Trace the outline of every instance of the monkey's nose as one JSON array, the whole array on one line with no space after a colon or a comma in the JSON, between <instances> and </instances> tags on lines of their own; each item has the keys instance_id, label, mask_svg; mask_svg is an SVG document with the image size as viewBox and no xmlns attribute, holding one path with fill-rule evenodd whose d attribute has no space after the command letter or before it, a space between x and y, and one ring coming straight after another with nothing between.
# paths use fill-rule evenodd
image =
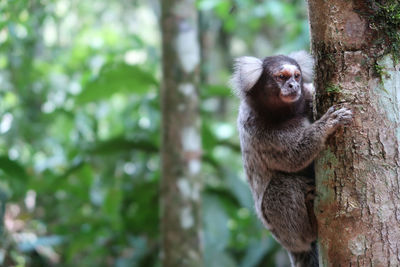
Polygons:
<instances>
[{"instance_id":1,"label":"monkey's nose","mask_svg":"<svg viewBox=\"0 0 400 267\"><path fill-rule=\"evenodd\" d=\"M298 91L299 89L299 84L295 83L288 83L287 88L289 91Z\"/></svg>"}]
</instances>

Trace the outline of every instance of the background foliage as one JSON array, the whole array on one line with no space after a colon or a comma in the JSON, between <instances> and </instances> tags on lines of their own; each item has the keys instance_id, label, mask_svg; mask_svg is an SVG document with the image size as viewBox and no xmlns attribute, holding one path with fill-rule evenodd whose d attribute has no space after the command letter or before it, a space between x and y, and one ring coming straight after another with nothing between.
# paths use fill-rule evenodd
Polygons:
<instances>
[{"instance_id":1,"label":"background foliage","mask_svg":"<svg viewBox=\"0 0 400 267\"><path fill-rule=\"evenodd\" d=\"M104 0L2 0L0 4L0 233L0 266L159 266L159 221L158 198L160 173L159 169L160 121L158 92L160 85L160 54L159 5L157 1L133 0L108 1ZM202 133L204 157L203 172L204 184L203 207L205 258L207 266L286 266L287 257L256 218L251 197L242 169L235 122L237 102L226 85L231 71L232 59L237 56L248 54L261 57L308 47L308 27L303 0L198 0L196 4L200 13L200 37L202 45Z\"/></svg>"}]
</instances>

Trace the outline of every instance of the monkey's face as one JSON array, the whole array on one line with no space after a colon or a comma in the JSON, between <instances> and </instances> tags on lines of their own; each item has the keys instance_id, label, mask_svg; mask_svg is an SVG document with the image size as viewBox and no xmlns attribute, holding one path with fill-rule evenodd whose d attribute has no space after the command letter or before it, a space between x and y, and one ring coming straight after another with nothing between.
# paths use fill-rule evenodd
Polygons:
<instances>
[{"instance_id":1,"label":"monkey's face","mask_svg":"<svg viewBox=\"0 0 400 267\"><path fill-rule=\"evenodd\" d=\"M295 102L300 99L301 93L301 72L299 68L295 65L288 63L276 67L272 71L272 76L275 81L280 89L279 97L283 102L287 103L291 103Z\"/></svg>"},{"instance_id":2,"label":"monkey's face","mask_svg":"<svg viewBox=\"0 0 400 267\"><path fill-rule=\"evenodd\" d=\"M232 78L232 83L235 91L241 98L245 98L250 103L262 109L267 108L271 110L282 107L292 106L294 104L301 103L302 99L303 85L303 75L305 81L310 80L312 76L313 59L306 52L298 52L293 54L294 59L291 57L282 55L267 57L262 60L254 57L242 57L236 60L235 65L235 71ZM303 65L299 64L294 58L299 60Z\"/></svg>"}]
</instances>

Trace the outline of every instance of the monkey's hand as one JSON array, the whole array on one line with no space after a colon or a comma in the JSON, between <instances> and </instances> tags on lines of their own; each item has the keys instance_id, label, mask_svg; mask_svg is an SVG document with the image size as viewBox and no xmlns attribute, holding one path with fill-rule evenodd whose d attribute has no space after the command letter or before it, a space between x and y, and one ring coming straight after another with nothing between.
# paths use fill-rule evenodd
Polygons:
<instances>
[{"instance_id":1,"label":"monkey's hand","mask_svg":"<svg viewBox=\"0 0 400 267\"><path fill-rule=\"evenodd\" d=\"M299 171L310 165L317 155L323 149L326 140L339 126L349 124L352 119L352 111L347 108L340 108L333 105L322 118L310 125L305 127L292 128L286 129L274 129L264 133L266 135L261 139L257 139L258 142L254 146L263 159L268 168L272 170L277 170L291 173Z\"/></svg>"},{"instance_id":2,"label":"monkey's hand","mask_svg":"<svg viewBox=\"0 0 400 267\"><path fill-rule=\"evenodd\" d=\"M327 135L329 135L333 133L339 126L344 125L348 125L351 123L353 116L352 111L349 109L344 107L340 108L339 106L335 105L331 107L330 107L320 120L321 121L325 122L326 131Z\"/></svg>"}]
</instances>

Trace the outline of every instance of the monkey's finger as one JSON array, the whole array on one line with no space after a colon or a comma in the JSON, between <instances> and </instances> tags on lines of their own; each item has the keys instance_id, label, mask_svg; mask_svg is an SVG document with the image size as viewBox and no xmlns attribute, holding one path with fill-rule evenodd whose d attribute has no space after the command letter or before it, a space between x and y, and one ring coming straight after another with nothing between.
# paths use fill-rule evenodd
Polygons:
<instances>
[{"instance_id":1,"label":"monkey's finger","mask_svg":"<svg viewBox=\"0 0 400 267\"><path fill-rule=\"evenodd\" d=\"M340 124L347 125L351 124L352 122L352 118L353 120L352 116L344 116L340 118Z\"/></svg>"},{"instance_id":2,"label":"monkey's finger","mask_svg":"<svg viewBox=\"0 0 400 267\"><path fill-rule=\"evenodd\" d=\"M327 110L326 114L330 114L334 112L335 112L336 109L335 106L336 105L332 106Z\"/></svg>"},{"instance_id":3,"label":"monkey's finger","mask_svg":"<svg viewBox=\"0 0 400 267\"><path fill-rule=\"evenodd\" d=\"M352 121L350 120L348 121L343 121L339 124L343 126L348 126L352 124Z\"/></svg>"},{"instance_id":4,"label":"monkey's finger","mask_svg":"<svg viewBox=\"0 0 400 267\"><path fill-rule=\"evenodd\" d=\"M339 119L340 118L344 118L343 119L347 118L351 119L353 116L354 115L350 112L344 112L346 113L342 113L337 115Z\"/></svg>"},{"instance_id":5,"label":"monkey's finger","mask_svg":"<svg viewBox=\"0 0 400 267\"><path fill-rule=\"evenodd\" d=\"M352 121L352 117L350 116L344 116L346 117L342 117L341 120L341 121L346 122L351 122Z\"/></svg>"},{"instance_id":6,"label":"monkey's finger","mask_svg":"<svg viewBox=\"0 0 400 267\"><path fill-rule=\"evenodd\" d=\"M322 117L321 119L323 120L327 120L333 117L332 116L332 115L335 111L334 105L333 107L332 105Z\"/></svg>"},{"instance_id":7,"label":"monkey's finger","mask_svg":"<svg viewBox=\"0 0 400 267\"><path fill-rule=\"evenodd\" d=\"M352 111L346 108L342 108L340 109L335 111L332 115L336 117L339 117L345 115L351 115L352 113Z\"/></svg>"}]
</instances>

